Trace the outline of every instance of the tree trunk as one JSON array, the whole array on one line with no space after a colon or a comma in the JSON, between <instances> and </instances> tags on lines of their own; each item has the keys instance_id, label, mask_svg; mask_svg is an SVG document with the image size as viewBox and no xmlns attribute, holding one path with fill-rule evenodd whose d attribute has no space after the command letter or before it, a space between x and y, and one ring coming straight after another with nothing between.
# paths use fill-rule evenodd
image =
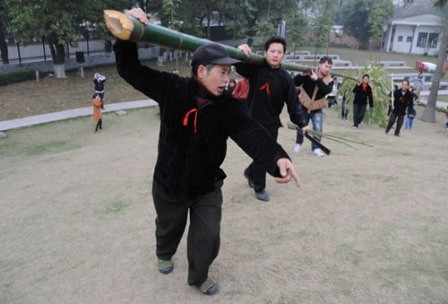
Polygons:
<instances>
[{"instance_id":1,"label":"tree trunk","mask_svg":"<svg viewBox=\"0 0 448 304\"><path fill-rule=\"evenodd\" d=\"M54 66L54 73L56 78L68 78L66 77L65 68L65 45L59 44L50 39L49 41L49 45L51 53Z\"/></svg>"},{"instance_id":2,"label":"tree trunk","mask_svg":"<svg viewBox=\"0 0 448 304\"><path fill-rule=\"evenodd\" d=\"M436 120L435 116L437 97L438 99L438 93L440 82L444 72L444 66L445 60L447 56L448 38L448 21L444 21L443 37L441 41L440 46L436 68L434 74L433 81L430 88L430 94L424 111L420 118L422 120L426 122L435 122Z\"/></svg>"},{"instance_id":3,"label":"tree trunk","mask_svg":"<svg viewBox=\"0 0 448 304\"><path fill-rule=\"evenodd\" d=\"M3 24L2 24L0 20L0 51L2 59L3 64L9 64L8 46L5 40L5 33Z\"/></svg>"},{"instance_id":4,"label":"tree trunk","mask_svg":"<svg viewBox=\"0 0 448 304\"><path fill-rule=\"evenodd\" d=\"M211 0L208 1L207 14L207 39L211 40L211 31L210 33L211 27L211 23L212 5Z\"/></svg>"}]
</instances>

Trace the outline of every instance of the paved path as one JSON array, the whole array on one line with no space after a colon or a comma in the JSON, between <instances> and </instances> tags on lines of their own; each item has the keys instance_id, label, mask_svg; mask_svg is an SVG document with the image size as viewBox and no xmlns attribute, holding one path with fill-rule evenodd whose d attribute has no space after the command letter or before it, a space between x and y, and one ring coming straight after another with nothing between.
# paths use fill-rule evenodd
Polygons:
<instances>
[{"instance_id":1,"label":"paved path","mask_svg":"<svg viewBox=\"0 0 448 304\"><path fill-rule=\"evenodd\" d=\"M16 119L4 121L0 121L0 131L5 131L13 129L47 123L57 121L91 115L93 111L92 106L63 111L39 115ZM106 104L103 113L108 112L112 112L120 110L133 109L148 107L157 105L155 101L149 99L147 100L133 101L127 102Z\"/></svg>"},{"instance_id":2,"label":"paved path","mask_svg":"<svg viewBox=\"0 0 448 304\"><path fill-rule=\"evenodd\" d=\"M0 131L5 131L30 126L79 117L92 115L92 106L75 109L57 112L39 115L5 121L0 121ZM134 101L108 104L107 103L103 112L112 112L122 110L149 107L157 105L155 101L149 99L147 100ZM437 102L438 107L446 108L448 104L447 102ZM427 100L425 99L421 99L421 103L426 104Z\"/></svg>"}]
</instances>

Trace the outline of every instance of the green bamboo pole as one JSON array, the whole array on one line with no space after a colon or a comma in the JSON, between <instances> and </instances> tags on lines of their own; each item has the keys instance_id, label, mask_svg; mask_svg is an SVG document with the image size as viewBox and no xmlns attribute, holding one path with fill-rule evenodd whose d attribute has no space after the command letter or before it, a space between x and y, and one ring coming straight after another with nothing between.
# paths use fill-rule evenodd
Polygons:
<instances>
[{"instance_id":1,"label":"green bamboo pole","mask_svg":"<svg viewBox=\"0 0 448 304\"><path fill-rule=\"evenodd\" d=\"M142 24L140 21L121 12L113 10L104 10L104 16L107 27L114 36L120 39L136 42L143 41L166 48L176 49L184 51L194 52L198 47L213 41L200 38L157 25L148 23L147 25ZM246 57L242 51L228 45L220 44L226 49L232 58L253 64L260 64L264 61L264 57L254 54ZM299 71L308 71L316 67L285 62L281 66L288 70ZM357 80L352 77L332 72L333 75Z\"/></svg>"}]
</instances>

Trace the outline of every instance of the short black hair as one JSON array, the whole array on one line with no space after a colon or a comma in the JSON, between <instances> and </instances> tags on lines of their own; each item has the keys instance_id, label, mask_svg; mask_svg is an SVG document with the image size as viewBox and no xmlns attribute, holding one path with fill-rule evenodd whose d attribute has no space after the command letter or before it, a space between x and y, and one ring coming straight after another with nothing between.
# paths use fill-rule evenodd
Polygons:
<instances>
[{"instance_id":1,"label":"short black hair","mask_svg":"<svg viewBox=\"0 0 448 304\"><path fill-rule=\"evenodd\" d=\"M362 80L364 77L368 77L370 80L370 78L369 74L365 74L362 76Z\"/></svg>"},{"instance_id":2,"label":"short black hair","mask_svg":"<svg viewBox=\"0 0 448 304\"><path fill-rule=\"evenodd\" d=\"M331 57L327 56L324 56L320 58L319 63L319 64L323 64L323 63L327 62L332 65L333 63Z\"/></svg>"},{"instance_id":3,"label":"short black hair","mask_svg":"<svg viewBox=\"0 0 448 304\"><path fill-rule=\"evenodd\" d=\"M277 36L271 36L271 37L267 39L264 45L264 50L267 51L272 43L279 43L283 45L284 51L285 53L286 51L287 44L286 41L283 37Z\"/></svg>"},{"instance_id":4,"label":"short black hair","mask_svg":"<svg viewBox=\"0 0 448 304\"><path fill-rule=\"evenodd\" d=\"M94 99L98 96L100 96L100 94L98 93L94 93L92 97L92 99Z\"/></svg>"}]
</instances>

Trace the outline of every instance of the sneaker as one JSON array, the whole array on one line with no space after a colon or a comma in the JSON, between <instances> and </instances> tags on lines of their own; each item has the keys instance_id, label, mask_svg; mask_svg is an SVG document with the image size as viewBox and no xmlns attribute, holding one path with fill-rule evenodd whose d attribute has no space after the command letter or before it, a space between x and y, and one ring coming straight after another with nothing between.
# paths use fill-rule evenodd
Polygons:
<instances>
[{"instance_id":1,"label":"sneaker","mask_svg":"<svg viewBox=\"0 0 448 304\"><path fill-rule=\"evenodd\" d=\"M269 195L268 194L265 190L260 190L262 191L256 192L255 193L256 198L262 201L269 201L270 199Z\"/></svg>"},{"instance_id":2,"label":"sneaker","mask_svg":"<svg viewBox=\"0 0 448 304\"><path fill-rule=\"evenodd\" d=\"M254 188L254 180L251 178L250 178L248 173L246 169L244 172L244 175L248 181L248 184L250 188Z\"/></svg>"},{"instance_id":3,"label":"sneaker","mask_svg":"<svg viewBox=\"0 0 448 304\"><path fill-rule=\"evenodd\" d=\"M198 286L198 288L203 294L210 295L214 295L218 293L219 291L219 287L217 283L212 280L208 278L208 279Z\"/></svg>"},{"instance_id":4,"label":"sneaker","mask_svg":"<svg viewBox=\"0 0 448 304\"><path fill-rule=\"evenodd\" d=\"M323 151L319 148L317 148L312 151L312 153L316 156L321 157L325 156L324 155Z\"/></svg>"},{"instance_id":5,"label":"sneaker","mask_svg":"<svg viewBox=\"0 0 448 304\"><path fill-rule=\"evenodd\" d=\"M302 147L302 145L297 143L294 147L293 150L295 153L299 153L301 151Z\"/></svg>"},{"instance_id":6,"label":"sneaker","mask_svg":"<svg viewBox=\"0 0 448 304\"><path fill-rule=\"evenodd\" d=\"M357 126L353 126L353 129L358 129L358 127Z\"/></svg>"},{"instance_id":7,"label":"sneaker","mask_svg":"<svg viewBox=\"0 0 448 304\"><path fill-rule=\"evenodd\" d=\"M158 259L158 269L160 273L164 274L168 274L172 272L173 270L173 264L171 260L166 260Z\"/></svg>"}]
</instances>

